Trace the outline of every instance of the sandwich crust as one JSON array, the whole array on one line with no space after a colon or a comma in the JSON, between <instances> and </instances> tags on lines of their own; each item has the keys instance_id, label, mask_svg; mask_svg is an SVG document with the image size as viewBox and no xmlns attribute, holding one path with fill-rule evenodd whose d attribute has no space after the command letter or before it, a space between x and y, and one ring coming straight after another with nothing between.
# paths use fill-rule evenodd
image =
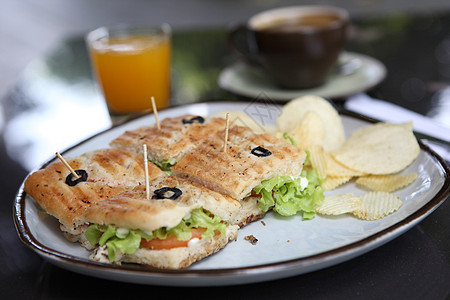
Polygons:
<instances>
[{"instance_id":1,"label":"sandwich crust","mask_svg":"<svg viewBox=\"0 0 450 300\"><path fill-rule=\"evenodd\" d=\"M205 240L200 240L196 243L189 243L187 247L181 247L169 249L157 250L152 250L144 248L139 248L134 254L123 254L119 253L116 257L116 263L126 262L146 265L161 269L181 269L186 268L192 264L210 255L215 253L223 248L231 241L237 239L238 229L238 225L228 225L225 236L217 235ZM101 247L96 249L90 257L91 260L107 263L109 263L106 247Z\"/></svg>"},{"instance_id":2,"label":"sandwich crust","mask_svg":"<svg viewBox=\"0 0 450 300\"><path fill-rule=\"evenodd\" d=\"M153 250L141 247L133 254L117 253L114 263L128 262L142 264L165 269L176 269L185 268L197 261L222 249L230 241L236 238L239 226L229 223L241 221L236 218L240 208L239 202L231 198L210 190L198 184L173 176L159 178L150 182L150 197L157 195L156 191L166 187L179 189L182 193L175 199L147 199L145 187L141 186L137 187L131 191L127 191L107 200L92 204L86 211L84 218L85 222L103 225L111 225L118 228L135 229L151 232L163 227L170 228L176 226L184 218L188 218L192 210L199 208L203 208L208 211L228 222L226 235L219 234L207 239L199 239L193 243L189 242L187 247L182 247L160 250ZM110 263L105 246L96 249L90 258L96 261ZM165 195L170 198L172 194Z\"/></svg>"},{"instance_id":3,"label":"sandwich crust","mask_svg":"<svg viewBox=\"0 0 450 300\"><path fill-rule=\"evenodd\" d=\"M203 123L195 122L190 123L182 122L198 117L193 115L186 115L178 117L172 118L167 118L161 121L160 125L161 129L159 129L155 126L141 127L135 130L127 131L123 134L115 139L110 144L111 146L135 152L140 150L145 143L148 148L148 155L150 159L159 161L170 160L176 161L194 148L206 138L209 136L217 134L225 129L225 120L221 118L205 118Z\"/></svg>"},{"instance_id":4,"label":"sandwich crust","mask_svg":"<svg viewBox=\"0 0 450 300\"><path fill-rule=\"evenodd\" d=\"M82 217L86 208L94 203L108 199L140 185L145 185L145 178L143 156L119 149L102 149L86 153L76 158L66 159L68 163L74 170L81 169L85 170L88 175L87 180L72 186L67 185L65 181L70 172L60 161L56 162L45 168L32 173L26 180L24 184L25 191L40 204L47 213L57 218L62 225L63 230L77 234L77 227L83 224ZM160 169L149 163L149 177L154 178L165 175Z\"/></svg>"},{"instance_id":5,"label":"sandwich crust","mask_svg":"<svg viewBox=\"0 0 450 300\"><path fill-rule=\"evenodd\" d=\"M285 141L268 134L255 134L250 128L239 126L234 126L229 129L228 141L226 151L223 151L224 143L224 132L215 136L211 136L203 141L197 148L180 159L172 169L174 175L194 181L218 192L239 200L248 196L253 188L262 181L278 175L284 175L297 176L301 173L306 156L305 152ZM271 152L266 156L259 156L252 154L252 150L259 146Z\"/></svg>"}]
</instances>

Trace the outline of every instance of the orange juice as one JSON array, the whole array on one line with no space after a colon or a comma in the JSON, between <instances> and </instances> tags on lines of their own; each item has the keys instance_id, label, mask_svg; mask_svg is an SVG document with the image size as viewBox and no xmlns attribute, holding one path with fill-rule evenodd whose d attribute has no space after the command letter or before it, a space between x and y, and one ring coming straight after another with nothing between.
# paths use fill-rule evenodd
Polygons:
<instances>
[{"instance_id":1,"label":"orange juice","mask_svg":"<svg viewBox=\"0 0 450 300\"><path fill-rule=\"evenodd\" d=\"M111 115L117 115L134 113L152 108L151 97L154 96L158 110L169 106L170 92L170 68L171 52L170 37L154 34L156 35L138 35L116 38L107 38L90 45L91 60L98 82L101 87Z\"/></svg>"}]
</instances>

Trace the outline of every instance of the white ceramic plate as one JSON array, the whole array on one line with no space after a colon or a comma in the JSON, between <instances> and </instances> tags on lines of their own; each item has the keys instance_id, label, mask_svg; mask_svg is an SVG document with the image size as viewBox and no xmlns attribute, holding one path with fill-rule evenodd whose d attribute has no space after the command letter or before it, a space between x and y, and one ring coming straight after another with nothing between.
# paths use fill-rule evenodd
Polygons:
<instances>
[{"instance_id":1,"label":"white ceramic plate","mask_svg":"<svg viewBox=\"0 0 450 300\"><path fill-rule=\"evenodd\" d=\"M251 98L256 98L262 95L271 99L282 101L290 100L304 95L311 94L329 98L339 98L355 94L370 89L382 81L386 75L386 68L380 61L368 56L356 53L349 52L345 52L341 55L340 60L346 61L350 59L358 59L361 64L359 68L354 72L348 75L333 74L324 84L318 87L307 89L295 90L283 89L275 85L261 68L250 66L242 62L238 62L226 68L220 73L218 81L220 87L235 94Z\"/></svg>"},{"instance_id":2,"label":"white ceramic plate","mask_svg":"<svg viewBox=\"0 0 450 300\"><path fill-rule=\"evenodd\" d=\"M240 230L237 241L232 242L219 252L193 265L186 270L174 271L157 270L142 266L127 264L116 266L88 261L89 252L77 244L66 241L59 229L57 220L41 213L35 201L28 196L21 187L15 201L15 222L18 233L22 241L44 258L61 267L87 275L121 281L157 285L186 286L206 286L239 284L271 280L296 275L331 266L360 255L381 245L403 233L418 223L440 205L449 196L449 169L442 159L421 143L422 150L417 160L405 170L405 173L417 172L420 177L412 184L396 193L404 201L404 205L395 213L378 221L363 221L350 216L324 217L320 215L309 221L302 221L300 216L282 217L272 212L268 213L263 222L257 221ZM207 115L222 111L243 110L265 123L274 123L281 106L264 103L241 103L222 102L193 104L169 109L159 112L160 119L184 114ZM148 115L108 130L80 143L63 153L67 157L79 155L87 151L107 147L109 142L126 130L153 123L153 115ZM367 125L368 121L343 115L342 119L347 134L359 127ZM365 192L350 183L331 193L353 192L357 195ZM251 234L259 240L255 246L251 244L243 238Z\"/></svg>"}]
</instances>

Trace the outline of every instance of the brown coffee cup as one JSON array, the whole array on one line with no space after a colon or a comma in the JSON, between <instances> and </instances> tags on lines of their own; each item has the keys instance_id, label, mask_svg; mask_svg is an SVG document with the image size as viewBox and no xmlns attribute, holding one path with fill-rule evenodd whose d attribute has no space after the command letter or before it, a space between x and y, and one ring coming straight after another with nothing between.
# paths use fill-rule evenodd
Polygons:
<instances>
[{"instance_id":1,"label":"brown coffee cup","mask_svg":"<svg viewBox=\"0 0 450 300\"><path fill-rule=\"evenodd\" d=\"M230 32L229 41L232 49L248 62L260 64L271 78L282 88L295 89L304 89L318 86L324 83L332 71L343 48L346 40L346 34L349 21L349 16L346 10L330 6L292 6L265 11L252 16L245 25L237 27Z\"/></svg>"}]
</instances>

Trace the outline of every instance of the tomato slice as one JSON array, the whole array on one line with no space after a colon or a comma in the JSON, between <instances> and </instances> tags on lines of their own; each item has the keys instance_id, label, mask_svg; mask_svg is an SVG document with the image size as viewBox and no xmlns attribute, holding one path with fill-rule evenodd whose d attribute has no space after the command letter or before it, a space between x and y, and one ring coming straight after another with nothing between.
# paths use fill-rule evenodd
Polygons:
<instances>
[{"instance_id":1,"label":"tomato slice","mask_svg":"<svg viewBox=\"0 0 450 300\"><path fill-rule=\"evenodd\" d=\"M154 250L170 249L180 247L187 247L190 240L186 241L181 241L177 240L176 235L171 235L164 239L160 239L156 238L148 241L143 238L141 241L141 247ZM192 228L192 236L191 240L195 238L201 239L201 235L207 230L204 228ZM216 231L215 234L220 234L220 232Z\"/></svg>"},{"instance_id":2,"label":"tomato slice","mask_svg":"<svg viewBox=\"0 0 450 300\"><path fill-rule=\"evenodd\" d=\"M259 197L260 198L261 197L261 193L256 193L253 189L251 192L251 196L254 197Z\"/></svg>"}]
</instances>

